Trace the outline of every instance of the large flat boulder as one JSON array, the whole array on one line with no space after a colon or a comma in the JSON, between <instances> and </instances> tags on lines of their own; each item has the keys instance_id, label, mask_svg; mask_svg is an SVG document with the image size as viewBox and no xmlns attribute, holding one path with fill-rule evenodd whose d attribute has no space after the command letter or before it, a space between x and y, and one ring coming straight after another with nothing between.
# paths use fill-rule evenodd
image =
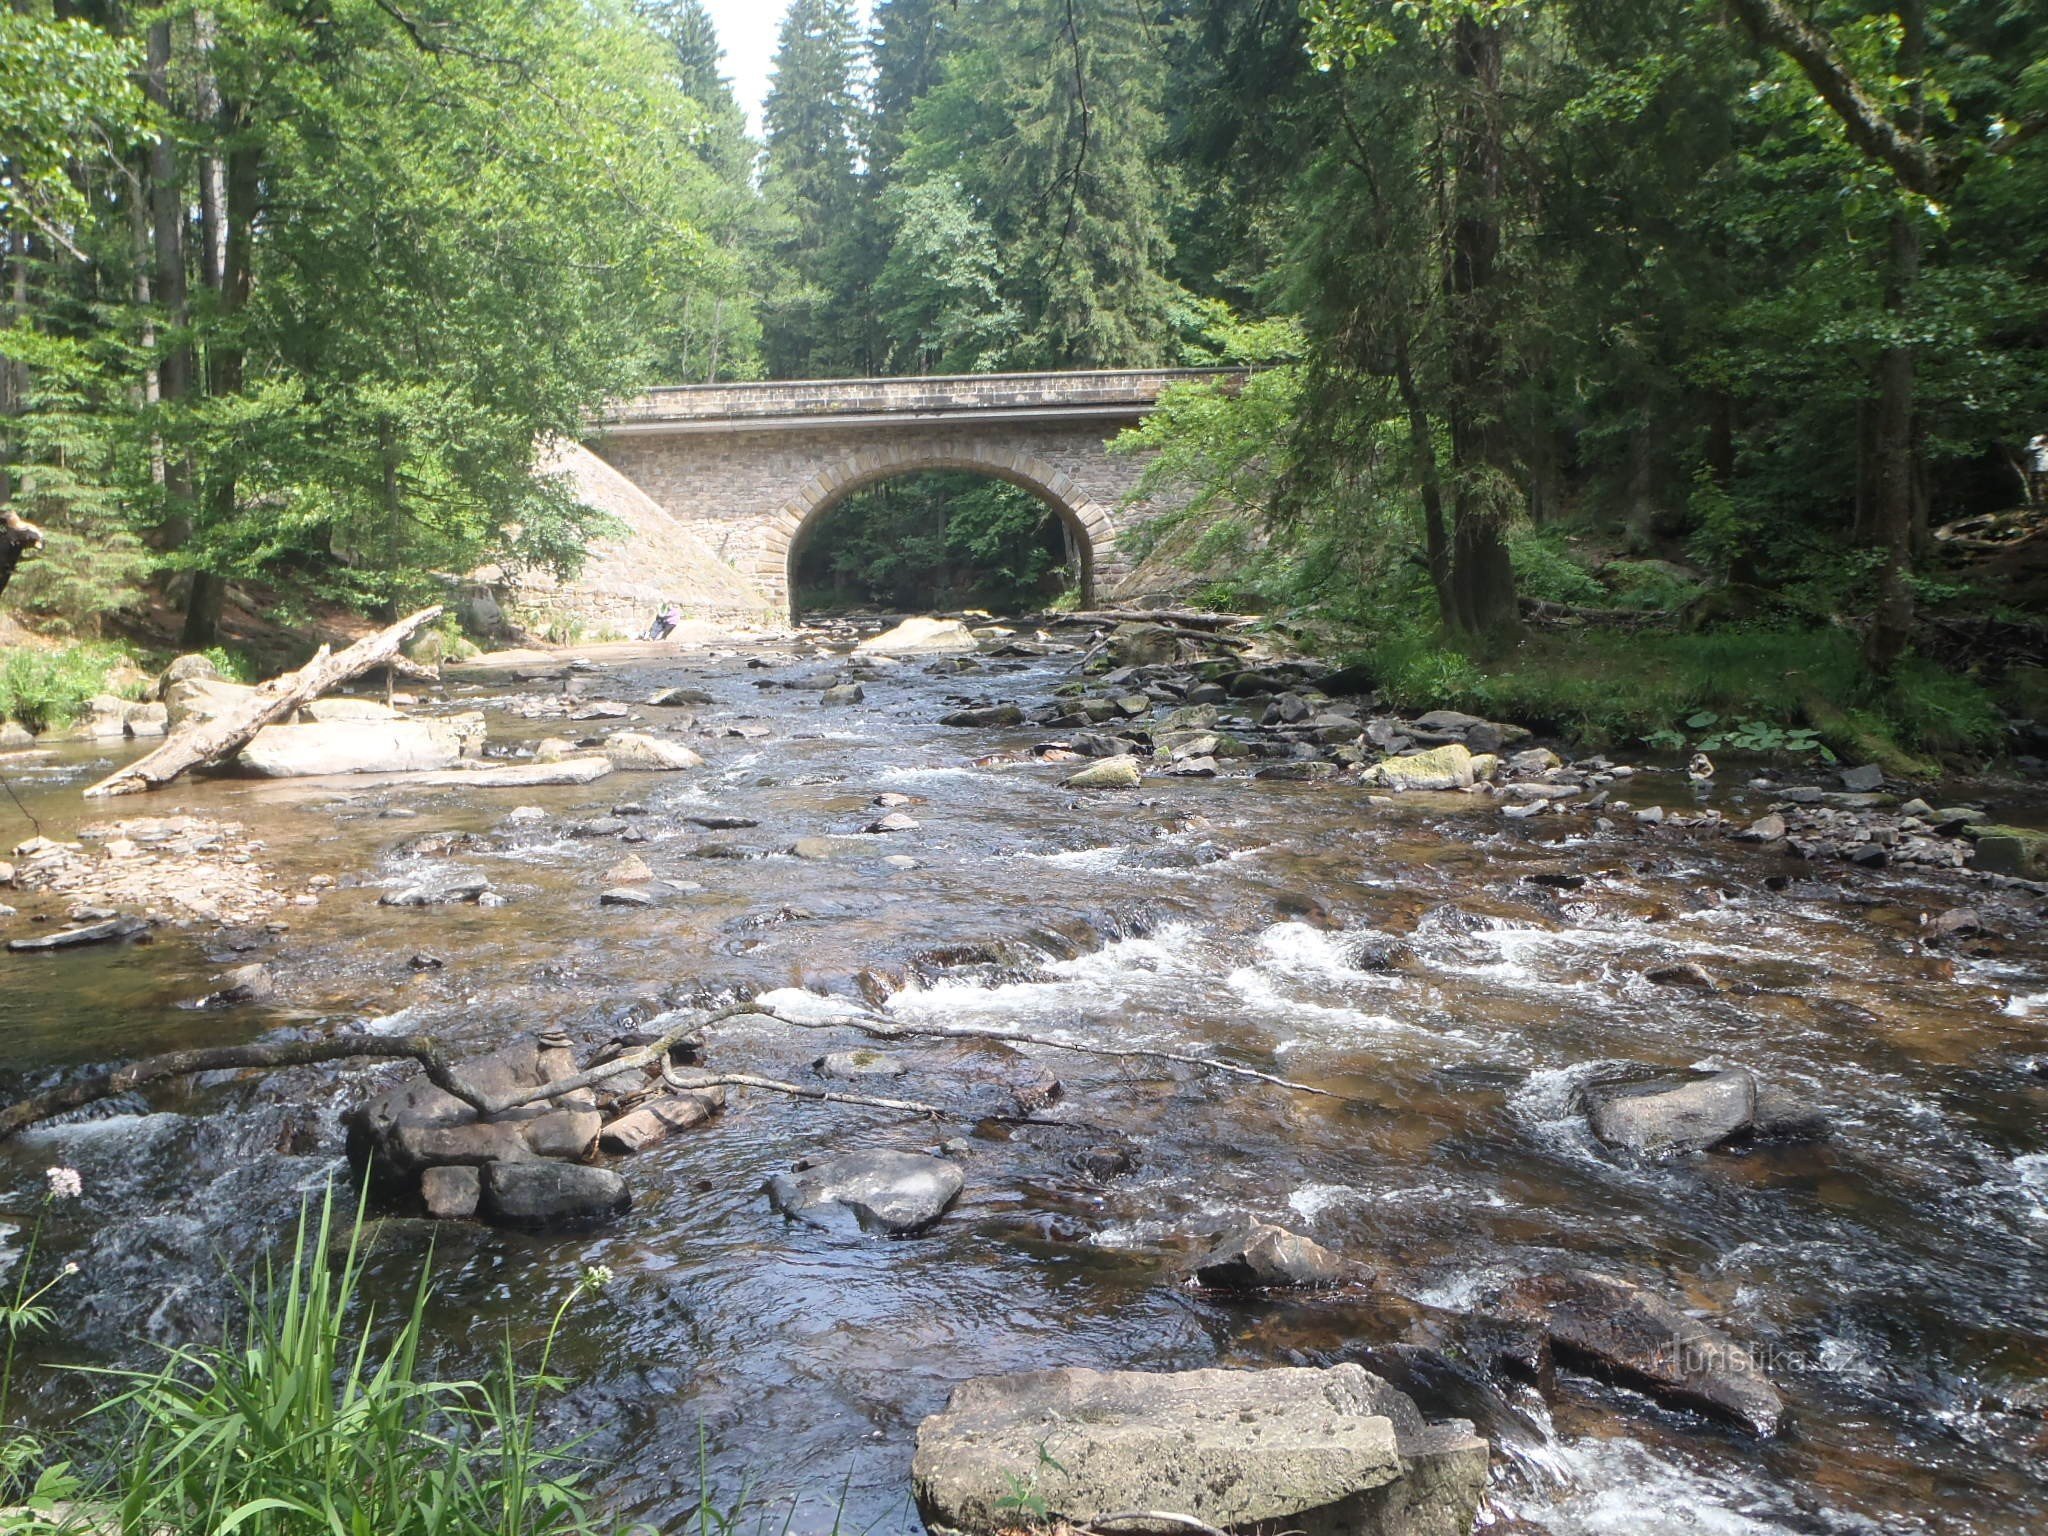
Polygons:
<instances>
[{"instance_id":1,"label":"large flat boulder","mask_svg":"<svg viewBox=\"0 0 2048 1536\"><path fill-rule=\"evenodd\" d=\"M938 1220L965 1184L961 1169L951 1161L923 1154L892 1151L863 1151L844 1154L773 1178L768 1187L772 1205L786 1215L825 1228L856 1222L863 1230L899 1235L919 1230Z\"/></svg>"},{"instance_id":2,"label":"large flat boulder","mask_svg":"<svg viewBox=\"0 0 2048 1536\"><path fill-rule=\"evenodd\" d=\"M912 1470L914 1495L927 1527L940 1536L992 1536L1019 1526L1019 1493L1042 1503L1046 1520L1084 1526L1099 1516L1143 1510L1172 1511L1230 1531L1290 1531L1306 1536L1467 1536L1486 1485L1488 1447L1463 1420L1429 1426L1409 1399L1356 1364L1323 1369L1204 1370L1162 1373L1062 1369L974 1379L956 1388L945 1410L920 1424Z\"/></svg>"},{"instance_id":3,"label":"large flat boulder","mask_svg":"<svg viewBox=\"0 0 2048 1536\"><path fill-rule=\"evenodd\" d=\"M704 759L688 746L643 732L618 732L606 739L600 748L615 768L627 771L674 771L704 766Z\"/></svg>"},{"instance_id":4,"label":"large flat boulder","mask_svg":"<svg viewBox=\"0 0 2048 1536\"><path fill-rule=\"evenodd\" d=\"M263 777L280 778L350 774L427 771L451 768L463 758L464 734L454 721L414 719L387 720L361 719L265 726L242 748L238 759L245 769Z\"/></svg>"},{"instance_id":5,"label":"large flat boulder","mask_svg":"<svg viewBox=\"0 0 2048 1536\"><path fill-rule=\"evenodd\" d=\"M977 650L979 643L966 624L956 620L914 615L890 629L860 642L855 648L857 652L887 655L959 652Z\"/></svg>"},{"instance_id":6,"label":"large flat boulder","mask_svg":"<svg viewBox=\"0 0 2048 1536\"><path fill-rule=\"evenodd\" d=\"M1729 1421L1763 1438L1778 1433L1785 1411L1783 1400L1749 1350L1711 1326L1693 1318L1662 1297L1627 1280L1581 1271L1520 1279L1494 1295L1486 1309L1490 1315L1540 1326L1561 1361L1646 1392L1662 1401Z\"/></svg>"}]
</instances>

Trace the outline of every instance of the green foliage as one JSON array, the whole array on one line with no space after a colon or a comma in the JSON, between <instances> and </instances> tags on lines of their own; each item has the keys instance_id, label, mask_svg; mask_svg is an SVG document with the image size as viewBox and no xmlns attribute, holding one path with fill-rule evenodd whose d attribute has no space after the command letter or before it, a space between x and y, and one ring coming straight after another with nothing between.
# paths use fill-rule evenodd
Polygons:
<instances>
[{"instance_id":1,"label":"green foliage","mask_svg":"<svg viewBox=\"0 0 2048 1536\"><path fill-rule=\"evenodd\" d=\"M223 679L242 684L252 684L260 680L261 673L255 662L242 649L216 645L207 648L202 654L210 661Z\"/></svg>"},{"instance_id":2,"label":"green foliage","mask_svg":"<svg viewBox=\"0 0 2048 1536\"><path fill-rule=\"evenodd\" d=\"M93 1491L116 1511L123 1530L238 1531L254 1536L329 1536L336 1532L402 1536L549 1536L588 1529L574 1453L540 1445L537 1414L543 1398L563 1384L547 1373L554 1340L572 1303L603 1280L593 1272L560 1299L535 1370L521 1370L507 1342L496 1369L482 1380L436 1381L423 1372L420 1359L427 1284L424 1275L410 1311L386 1339L357 1296L362 1260L352 1233L337 1263L329 1256L336 1218L331 1190L316 1215L302 1215L288 1268L270 1271L248 1292L246 1334L239 1344L171 1348L158 1372L98 1372L125 1386L98 1409L121 1448L108 1488Z\"/></svg>"},{"instance_id":3,"label":"green foliage","mask_svg":"<svg viewBox=\"0 0 2048 1536\"><path fill-rule=\"evenodd\" d=\"M58 649L39 649L16 645L0 656L0 719L11 719L38 733L64 724L82 715L91 697L108 691L108 676L115 668L133 665L125 649L109 643L89 642Z\"/></svg>"},{"instance_id":4,"label":"green foliage","mask_svg":"<svg viewBox=\"0 0 2048 1536\"><path fill-rule=\"evenodd\" d=\"M798 571L800 606L811 608L864 603L899 609L973 607L1015 612L1040 607L1051 597L1062 568L1063 537L1055 514L1035 494L972 472L944 472L899 478L853 494L828 512L802 548Z\"/></svg>"},{"instance_id":5,"label":"green foliage","mask_svg":"<svg viewBox=\"0 0 2048 1536\"><path fill-rule=\"evenodd\" d=\"M1672 750L1686 742L1713 750L1867 755L1868 742L1852 738L1855 732L1922 751L1985 753L1997 747L2002 723L1983 685L1912 658L1888 685L1876 684L1863 669L1855 637L1839 631L1748 629L1686 634L1585 632L1564 640L1529 641L1509 663L1486 671L1418 626L1390 631L1358 655L1389 704L1406 709L1457 708L1538 726L1594 746L1636 740ZM1857 722L1853 729L1838 712L1845 707Z\"/></svg>"}]
</instances>

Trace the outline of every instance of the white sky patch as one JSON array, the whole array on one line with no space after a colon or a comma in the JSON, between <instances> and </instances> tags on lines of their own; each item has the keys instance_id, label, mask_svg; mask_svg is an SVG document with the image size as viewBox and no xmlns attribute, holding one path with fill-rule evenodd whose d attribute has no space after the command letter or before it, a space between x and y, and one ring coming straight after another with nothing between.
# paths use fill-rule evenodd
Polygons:
<instances>
[{"instance_id":1,"label":"white sky patch","mask_svg":"<svg viewBox=\"0 0 2048 1536\"><path fill-rule=\"evenodd\" d=\"M762 104L766 95L781 23L788 7L777 0L704 0L724 51L723 72L732 82L736 96L746 112L749 133L758 138L762 135ZM871 0L855 0L854 8L859 26L865 31L871 23Z\"/></svg>"}]
</instances>

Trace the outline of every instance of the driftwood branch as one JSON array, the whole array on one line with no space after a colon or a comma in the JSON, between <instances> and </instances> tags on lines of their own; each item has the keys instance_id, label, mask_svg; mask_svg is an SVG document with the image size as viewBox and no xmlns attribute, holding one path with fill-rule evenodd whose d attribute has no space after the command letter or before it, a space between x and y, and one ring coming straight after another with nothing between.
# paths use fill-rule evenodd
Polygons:
<instances>
[{"instance_id":1,"label":"driftwood branch","mask_svg":"<svg viewBox=\"0 0 2048 1536\"><path fill-rule=\"evenodd\" d=\"M1040 1034L973 1025L903 1024L853 1006L816 1019L799 1019L749 1001L683 1017L682 1023L649 1042L575 1074L506 1096L483 1093L464 1079L460 1067L433 1038L351 1035L316 1041L288 1041L174 1051L98 1071L0 1108L0 1141L46 1119L169 1078L204 1072L283 1068L351 1060L409 1060L418 1064L432 1083L489 1117L572 1093L623 1074L656 1067L671 1086L688 1089L718 1086L750 1087L814 1101L941 1117L949 1112L929 1103L809 1087L744 1073L678 1072L666 1060L673 1047L714 1024L739 1016L760 1016L795 1028L852 1028L872 1038L977 1040L1032 1046L1099 1057L1153 1059L1262 1082L1294 1092L1352 1102L1364 1102L1344 1094L1197 1053L1133 1046L1092 1046Z\"/></svg>"},{"instance_id":2,"label":"driftwood branch","mask_svg":"<svg viewBox=\"0 0 2048 1536\"><path fill-rule=\"evenodd\" d=\"M419 1063L433 1083L474 1105L476 1096L455 1074L447 1057L433 1041L423 1037L395 1038L373 1035L352 1035L320 1041L296 1041L174 1051L87 1075L48 1091L0 1108L0 1141L29 1126L64 1112L113 1097L165 1078L211 1071L288 1067L357 1059L409 1059Z\"/></svg>"},{"instance_id":3,"label":"driftwood branch","mask_svg":"<svg viewBox=\"0 0 2048 1536\"><path fill-rule=\"evenodd\" d=\"M1057 621L1064 623L1149 623L1205 630L1223 628L1254 622L1256 616L1191 610L1155 609L1151 610L1082 610L1055 615Z\"/></svg>"},{"instance_id":4,"label":"driftwood branch","mask_svg":"<svg viewBox=\"0 0 2048 1536\"><path fill-rule=\"evenodd\" d=\"M249 700L210 719L190 722L173 733L160 747L84 791L87 796L114 796L151 790L170 783L191 768L219 762L239 751L263 727L287 718L293 711L353 677L391 660L411 635L440 616L443 609L438 605L419 611L335 654L323 647L297 672L285 673L260 685Z\"/></svg>"},{"instance_id":5,"label":"driftwood branch","mask_svg":"<svg viewBox=\"0 0 2048 1536\"><path fill-rule=\"evenodd\" d=\"M937 1118L948 1113L938 1106L924 1102L863 1095L794 1084L779 1080L739 1073L685 1071L663 1068L663 1079L669 1086L685 1091L721 1086L750 1087L820 1102L893 1110Z\"/></svg>"},{"instance_id":6,"label":"driftwood branch","mask_svg":"<svg viewBox=\"0 0 2048 1536\"><path fill-rule=\"evenodd\" d=\"M735 1008L731 1013L755 1013L798 1028L852 1028L872 1038L890 1040L926 1038L987 1041L1026 1045L1100 1057L1154 1059L1255 1080L1303 1094L1364 1103L1350 1096L1227 1061L1195 1053L1125 1045L1099 1046L1078 1043L1053 1036L974 1025L903 1024L881 1015L849 1006L845 1010L810 1020L792 1018L768 1008L752 1007Z\"/></svg>"}]
</instances>

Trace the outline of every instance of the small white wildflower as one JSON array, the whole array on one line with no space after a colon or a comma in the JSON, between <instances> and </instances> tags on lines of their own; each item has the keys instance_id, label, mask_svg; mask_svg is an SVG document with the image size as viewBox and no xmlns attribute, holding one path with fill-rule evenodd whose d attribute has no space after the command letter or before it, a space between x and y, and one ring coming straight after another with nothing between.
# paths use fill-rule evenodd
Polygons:
<instances>
[{"instance_id":1,"label":"small white wildflower","mask_svg":"<svg viewBox=\"0 0 2048 1536\"><path fill-rule=\"evenodd\" d=\"M80 1266L75 1262L67 1262L61 1271L61 1275L66 1277L77 1274L80 1270Z\"/></svg>"},{"instance_id":2,"label":"small white wildflower","mask_svg":"<svg viewBox=\"0 0 2048 1536\"><path fill-rule=\"evenodd\" d=\"M593 1293L601 1291L610 1284L614 1277L614 1273L610 1266L601 1264L587 1266L583 1273L581 1284L584 1289Z\"/></svg>"},{"instance_id":3,"label":"small white wildflower","mask_svg":"<svg viewBox=\"0 0 2048 1536\"><path fill-rule=\"evenodd\" d=\"M77 1169L61 1166L53 1166L45 1170L50 1199L59 1200L78 1198L82 1193L82 1181Z\"/></svg>"}]
</instances>

